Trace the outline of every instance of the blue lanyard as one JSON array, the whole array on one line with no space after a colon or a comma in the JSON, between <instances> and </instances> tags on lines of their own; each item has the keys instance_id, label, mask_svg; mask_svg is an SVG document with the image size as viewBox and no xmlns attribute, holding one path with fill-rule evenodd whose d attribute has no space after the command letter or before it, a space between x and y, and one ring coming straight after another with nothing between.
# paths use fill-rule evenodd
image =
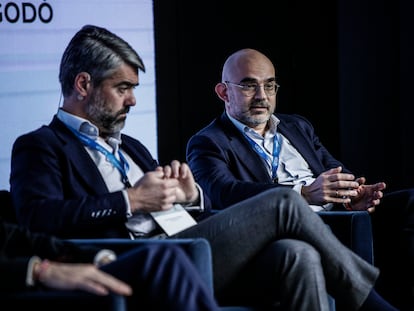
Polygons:
<instances>
[{"instance_id":1,"label":"blue lanyard","mask_svg":"<svg viewBox=\"0 0 414 311\"><path fill-rule=\"evenodd\" d=\"M279 133L275 133L273 140L273 149L271 162L272 164L272 178L273 182L277 182L277 171L279 163L279 156L281 147L280 138L278 134ZM265 152L253 139L246 134L245 135L253 149L258 153L260 157L262 157L265 161L267 164L267 161L270 157Z\"/></svg>"},{"instance_id":2,"label":"blue lanyard","mask_svg":"<svg viewBox=\"0 0 414 311\"><path fill-rule=\"evenodd\" d=\"M122 176L122 181L127 188L131 187L127 174L127 172L129 169L129 165L126 160L122 153L118 149L118 154L120 158L120 162L114 155L114 154L109 151L99 144L94 140L80 132L68 126L69 129L80 139L83 144L92 148L102 153L106 158L108 160L118 169Z\"/></svg>"}]
</instances>

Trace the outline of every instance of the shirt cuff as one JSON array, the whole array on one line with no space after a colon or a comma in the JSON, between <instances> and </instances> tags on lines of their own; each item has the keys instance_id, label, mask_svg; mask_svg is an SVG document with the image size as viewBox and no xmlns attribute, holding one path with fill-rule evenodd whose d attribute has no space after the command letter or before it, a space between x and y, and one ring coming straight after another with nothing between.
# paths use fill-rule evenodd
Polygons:
<instances>
[{"instance_id":1,"label":"shirt cuff","mask_svg":"<svg viewBox=\"0 0 414 311\"><path fill-rule=\"evenodd\" d=\"M196 186L198 190L199 194L199 200L196 201L196 202L184 204L180 204L188 211L197 211L202 212L205 210L204 203L204 194L202 189L196 182Z\"/></svg>"},{"instance_id":2,"label":"shirt cuff","mask_svg":"<svg viewBox=\"0 0 414 311\"><path fill-rule=\"evenodd\" d=\"M301 191L304 184L300 183L295 185L294 185L292 189L296 192L301 195Z\"/></svg>"},{"instance_id":3,"label":"shirt cuff","mask_svg":"<svg viewBox=\"0 0 414 311\"><path fill-rule=\"evenodd\" d=\"M29 286L35 286L35 282L33 279L33 270L35 263L41 264L41 260L40 257L36 256L32 256L29 261L28 264L26 276L26 285Z\"/></svg>"},{"instance_id":4,"label":"shirt cuff","mask_svg":"<svg viewBox=\"0 0 414 311\"><path fill-rule=\"evenodd\" d=\"M131 208L127 192L126 188L125 190L122 190L122 193L124 197L126 204L126 214L127 218L129 218L133 216L132 211L131 213Z\"/></svg>"},{"instance_id":5,"label":"shirt cuff","mask_svg":"<svg viewBox=\"0 0 414 311\"><path fill-rule=\"evenodd\" d=\"M323 205L313 205L308 203L309 207L314 211L316 212L321 211L328 211L332 209L334 205L332 204L334 203L327 203ZM301 183L296 185L293 188L293 190L297 192L301 195L302 187L305 185Z\"/></svg>"},{"instance_id":6,"label":"shirt cuff","mask_svg":"<svg viewBox=\"0 0 414 311\"><path fill-rule=\"evenodd\" d=\"M105 264L107 264L116 260L117 258L117 257L114 251L107 249L102 249L96 254L94 260L94 264L99 267Z\"/></svg>"}]
</instances>

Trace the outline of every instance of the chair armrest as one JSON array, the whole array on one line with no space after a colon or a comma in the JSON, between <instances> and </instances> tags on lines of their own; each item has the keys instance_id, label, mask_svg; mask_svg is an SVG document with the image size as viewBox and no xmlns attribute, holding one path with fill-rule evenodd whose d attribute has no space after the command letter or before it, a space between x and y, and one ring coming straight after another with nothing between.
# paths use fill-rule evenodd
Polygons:
<instances>
[{"instance_id":1,"label":"chair armrest","mask_svg":"<svg viewBox=\"0 0 414 311\"><path fill-rule=\"evenodd\" d=\"M333 232L341 242L367 261L372 264L374 264L373 246L373 239L371 219L369 213L366 211L322 211L317 213L319 214L326 224L328 224Z\"/></svg>"}]
</instances>

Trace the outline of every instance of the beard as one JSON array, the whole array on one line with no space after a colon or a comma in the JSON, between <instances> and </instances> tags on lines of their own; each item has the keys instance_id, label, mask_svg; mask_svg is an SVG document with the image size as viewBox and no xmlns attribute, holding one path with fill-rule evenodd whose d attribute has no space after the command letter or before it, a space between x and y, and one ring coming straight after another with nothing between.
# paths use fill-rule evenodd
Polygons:
<instances>
[{"instance_id":1,"label":"beard","mask_svg":"<svg viewBox=\"0 0 414 311\"><path fill-rule=\"evenodd\" d=\"M126 117L120 117L120 115L129 113L130 106L125 107L117 112L113 112L110 108L108 102L103 98L101 96L100 92L96 91L91 97L86 106L86 113L89 120L99 128L100 134L105 136L120 132L125 126Z\"/></svg>"},{"instance_id":2,"label":"beard","mask_svg":"<svg viewBox=\"0 0 414 311\"><path fill-rule=\"evenodd\" d=\"M249 105L248 109L244 111L240 111L239 116L239 120L243 123L251 127L255 127L268 122L274 110L275 109L272 109L271 105L264 101L256 101ZM266 108L267 112L254 113L252 110L253 107L258 108Z\"/></svg>"},{"instance_id":3,"label":"beard","mask_svg":"<svg viewBox=\"0 0 414 311\"><path fill-rule=\"evenodd\" d=\"M269 120L270 119L270 115L266 114L267 115L260 114L262 115L245 115L239 119L240 121L241 122L253 128L262 124L266 124Z\"/></svg>"}]
</instances>

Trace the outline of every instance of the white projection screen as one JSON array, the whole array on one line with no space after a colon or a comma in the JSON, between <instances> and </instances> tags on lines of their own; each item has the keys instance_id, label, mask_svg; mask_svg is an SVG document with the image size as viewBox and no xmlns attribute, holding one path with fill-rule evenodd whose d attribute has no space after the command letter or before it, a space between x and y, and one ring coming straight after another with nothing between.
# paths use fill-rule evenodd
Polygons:
<instances>
[{"instance_id":1,"label":"white projection screen","mask_svg":"<svg viewBox=\"0 0 414 311\"><path fill-rule=\"evenodd\" d=\"M85 24L92 24L109 29L128 41L143 59L146 67L146 73L140 73L140 86L136 88L137 105L131 109L124 132L140 140L148 147L154 158L157 158L155 70L155 60L153 24L153 4L151 0L90 0L4 1L0 0L0 145L0 189L9 189L10 162L12 145L17 136L49 123L57 110L61 99L60 85L58 81L58 72L61 55L72 36Z\"/></svg>"}]
</instances>

